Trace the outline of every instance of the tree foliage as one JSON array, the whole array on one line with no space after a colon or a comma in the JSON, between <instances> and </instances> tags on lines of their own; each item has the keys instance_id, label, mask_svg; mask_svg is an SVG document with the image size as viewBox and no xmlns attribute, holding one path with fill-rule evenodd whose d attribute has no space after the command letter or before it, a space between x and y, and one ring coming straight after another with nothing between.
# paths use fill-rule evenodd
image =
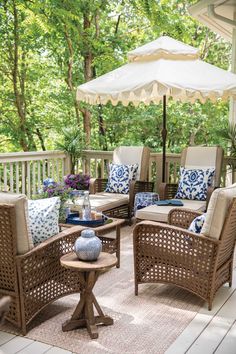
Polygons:
<instances>
[{"instance_id":1,"label":"tree foliage","mask_svg":"<svg viewBox=\"0 0 236 354\"><path fill-rule=\"evenodd\" d=\"M54 149L58 141L64 143L63 127L70 127L85 136L86 146L95 149L110 149L120 144L145 144L157 151L161 150L162 105L140 106L136 108L131 105L124 107L120 105L114 107L109 104L103 107L94 107L76 102L75 96L78 85L123 65L127 60L127 52L162 35L168 35L200 49L202 59L225 69L229 68L231 47L215 34L195 21L189 16L187 8L194 1L164 0L93 0L36 0L32 1L20 0L3 0L0 4L0 29L1 37L0 58L0 151L21 151ZM168 105L168 131L167 142L169 151L176 152L189 144L226 144L224 138L218 132L227 129L228 104L221 102L217 104L205 103L183 104L169 100Z\"/></svg>"}]
</instances>

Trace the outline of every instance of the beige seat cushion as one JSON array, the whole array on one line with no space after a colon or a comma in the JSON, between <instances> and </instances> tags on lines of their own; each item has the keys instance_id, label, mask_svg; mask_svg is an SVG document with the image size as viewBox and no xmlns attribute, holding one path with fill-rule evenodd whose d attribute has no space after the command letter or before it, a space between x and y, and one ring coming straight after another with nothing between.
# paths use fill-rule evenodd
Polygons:
<instances>
[{"instance_id":1,"label":"beige seat cushion","mask_svg":"<svg viewBox=\"0 0 236 354\"><path fill-rule=\"evenodd\" d=\"M167 222L168 220L168 215L169 211L177 207L175 206L163 206L151 205L149 206L139 210L137 210L136 215L135 215L137 219L145 220L149 220L161 222ZM201 212L205 211L206 207L206 202L204 201L180 200L184 203L183 207L178 207L181 208L187 208L192 210Z\"/></svg>"},{"instance_id":2,"label":"beige seat cushion","mask_svg":"<svg viewBox=\"0 0 236 354\"><path fill-rule=\"evenodd\" d=\"M19 254L23 254L27 252L31 249L33 248L33 244L31 234L29 229L28 220L28 209L27 198L25 195L21 194L6 193L0 192L0 203L7 204L11 204L15 206L16 218L16 224L17 246L17 253Z\"/></svg>"},{"instance_id":3,"label":"beige seat cushion","mask_svg":"<svg viewBox=\"0 0 236 354\"><path fill-rule=\"evenodd\" d=\"M232 185L224 188L216 189L212 194L208 207L205 221L201 232L203 235L219 239L221 234L222 229L228 209L234 197L236 197L236 183Z\"/></svg>"},{"instance_id":4,"label":"beige seat cushion","mask_svg":"<svg viewBox=\"0 0 236 354\"><path fill-rule=\"evenodd\" d=\"M129 195L125 194L113 193L100 192L102 193L90 194L90 199L91 207L96 207L97 211L104 212L107 210L118 207L129 203ZM80 198L77 200L77 204L81 205L82 207L83 199L84 198ZM74 206L70 206L72 211Z\"/></svg>"}]
</instances>

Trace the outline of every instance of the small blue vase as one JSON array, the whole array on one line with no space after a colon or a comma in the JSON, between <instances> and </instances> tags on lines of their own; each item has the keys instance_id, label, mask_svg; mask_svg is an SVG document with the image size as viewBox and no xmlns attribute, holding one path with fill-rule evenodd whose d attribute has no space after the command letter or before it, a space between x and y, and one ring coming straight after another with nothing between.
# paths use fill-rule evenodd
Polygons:
<instances>
[{"instance_id":1,"label":"small blue vase","mask_svg":"<svg viewBox=\"0 0 236 354\"><path fill-rule=\"evenodd\" d=\"M76 240L75 245L75 252L79 259L85 261L93 261L97 260L102 248L102 243L100 239L96 236L94 230L90 229L86 229L81 232L81 236Z\"/></svg>"}]
</instances>

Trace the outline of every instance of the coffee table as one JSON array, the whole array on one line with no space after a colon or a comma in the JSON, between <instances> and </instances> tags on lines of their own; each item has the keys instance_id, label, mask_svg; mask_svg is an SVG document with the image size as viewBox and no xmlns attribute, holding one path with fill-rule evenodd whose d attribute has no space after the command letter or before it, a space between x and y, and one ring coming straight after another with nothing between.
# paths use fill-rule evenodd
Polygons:
<instances>
[{"instance_id":1,"label":"coffee table","mask_svg":"<svg viewBox=\"0 0 236 354\"><path fill-rule=\"evenodd\" d=\"M92 228L95 232L97 236L101 239L102 243L102 248L103 252L114 253L116 253L117 261L118 259L116 267L119 268L120 266L120 229L121 225L125 223L125 220L123 219L109 218L105 224L100 226L94 227ZM73 227L77 225L67 224L59 224L60 228L60 229ZM81 229L82 230L89 227L80 226L78 225ZM110 235L108 234L115 230L115 235Z\"/></svg>"},{"instance_id":2,"label":"coffee table","mask_svg":"<svg viewBox=\"0 0 236 354\"><path fill-rule=\"evenodd\" d=\"M101 252L97 260L92 262L80 261L74 252L71 252L61 257L60 261L62 266L64 267L81 273L81 278L82 290L80 294L80 300L71 318L62 325L62 331L68 331L82 327L87 327L89 334L92 339L98 338L97 324L106 325L112 325L114 320L110 317L105 315L104 314L95 297L92 290L99 276L99 274L107 270L116 265L117 259L115 255L103 252ZM98 315L94 316L94 307L96 308Z\"/></svg>"}]
</instances>

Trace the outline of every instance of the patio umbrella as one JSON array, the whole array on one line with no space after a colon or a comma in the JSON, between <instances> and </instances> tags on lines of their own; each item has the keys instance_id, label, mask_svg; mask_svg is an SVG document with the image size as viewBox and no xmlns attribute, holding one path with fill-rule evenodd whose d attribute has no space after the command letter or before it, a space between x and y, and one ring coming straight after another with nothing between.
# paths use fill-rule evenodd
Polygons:
<instances>
[{"instance_id":1,"label":"patio umbrella","mask_svg":"<svg viewBox=\"0 0 236 354\"><path fill-rule=\"evenodd\" d=\"M167 36L163 36L128 53L128 59L129 63L118 68L106 74L79 86L77 90L77 100L86 102L93 105L110 103L116 106L119 102L126 106L131 102L136 106L141 102L145 104L156 103L163 101L163 126L162 130L163 148L162 181L165 182L166 140L167 131L166 128L166 101L168 97L185 102L193 102L198 99L203 103L208 99L214 102L219 98L226 99L231 96L236 98L236 75L202 61L199 58L199 50Z\"/></svg>"}]
</instances>

